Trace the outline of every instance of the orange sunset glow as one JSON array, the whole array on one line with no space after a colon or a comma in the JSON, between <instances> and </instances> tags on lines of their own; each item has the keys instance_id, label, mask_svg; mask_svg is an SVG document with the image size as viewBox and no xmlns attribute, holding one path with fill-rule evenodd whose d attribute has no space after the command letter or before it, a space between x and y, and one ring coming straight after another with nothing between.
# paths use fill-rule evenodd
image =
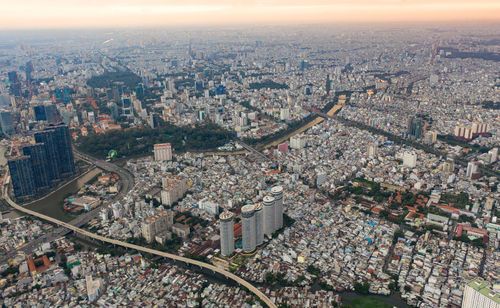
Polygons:
<instances>
[{"instance_id":1,"label":"orange sunset glow","mask_svg":"<svg viewBox=\"0 0 500 308\"><path fill-rule=\"evenodd\" d=\"M234 1L224 0L206 1L202 0L172 1L147 0L143 1L133 0L118 1L114 0L102 1L64 0L44 1L29 0L9 1L2 0L0 15L0 29L21 29L118 26L123 27L201 24L254 24L258 23L279 24L354 22L411 22L440 21L481 21L488 22L500 20L500 2L488 0L471 1L461 0L440 0L436 1L424 0L356 0L352 1L338 0L287 1L283 0L240 0Z\"/></svg>"}]
</instances>

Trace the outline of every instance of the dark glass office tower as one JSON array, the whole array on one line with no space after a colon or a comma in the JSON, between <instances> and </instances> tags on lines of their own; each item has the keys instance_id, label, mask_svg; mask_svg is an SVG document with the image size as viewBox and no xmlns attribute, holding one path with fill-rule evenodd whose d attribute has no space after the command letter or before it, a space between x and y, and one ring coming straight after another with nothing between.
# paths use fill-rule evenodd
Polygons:
<instances>
[{"instance_id":1,"label":"dark glass office tower","mask_svg":"<svg viewBox=\"0 0 500 308\"><path fill-rule=\"evenodd\" d=\"M55 105L45 105L44 107L45 109L46 121L50 123L58 123L60 120L58 111Z\"/></svg>"},{"instance_id":2,"label":"dark glass office tower","mask_svg":"<svg viewBox=\"0 0 500 308\"><path fill-rule=\"evenodd\" d=\"M10 174L15 196L18 197L22 197L29 196L34 194L36 190L32 169L31 161L30 157L26 156L22 156L8 160L8 165Z\"/></svg>"},{"instance_id":3,"label":"dark glass office tower","mask_svg":"<svg viewBox=\"0 0 500 308\"><path fill-rule=\"evenodd\" d=\"M75 170L74 158L72 149L70 132L68 126L63 124L49 125L45 130L34 133L36 143L43 143L47 156L49 169L48 170L49 178L54 179L58 179L64 176L73 174Z\"/></svg>"},{"instance_id":4,"label":"dark glass office tower","mask_svg":"<svg viewBox=\"0 0 500 308\"><path fill-rule=\"evenodd\" d=\"M30 157L31 161L34 181L36 188L39 189L47 188L50 184L50 180L48 173L49 164L43 143L37 143L37 144L25 146L23 148L23 154Z\"/></svg>"},{"instance_id":5,"label":"dark glass office tower","mask_svg":"<svg viewBox=\"0 0 500 308\"><path fill-rule=\"evenodd\" d=\"M38 106L34 106L33 109L36 121L45 121L47 120L45 110L45 106L43 105L36 105Z\"/></svg>"},{"instance_id":6,"label":"dark glass office tower","mask_svg":"<svg viewBox=\"0 0 500 308\"><path fill-rule=\"evenodd\" d=\"M9 135L13 133L14 133L14 124L12 118L12 113L9 111L0 111L0 126L3 133Z\"/></svg>"},{"instance_id":7,"label":"dark glass office tower","mask_svg":"<svg viewBox=\"0 0 500 308\"><path fill-rule=\"evenodd\" d=\"M55 131L50 129L47 129L42 131L36 132L34 135L36 143L43 143L48 163L48 167L47 171L50 181L57 180L61 178L61 174L59 165L60 161L58 153L58 143L57 143Z\"/></svg>"},{"instance_id":8,"label":"dark glass office tower","mask_svg":"<svg viewBox=\"0 0 500 308\"><path fill-rule=\"evenodd\" d=\"M72 175L75 171L74 157L72 147L71 139L71 135L68 126L60 124L51 128L55 131L55 138L57 146L59 158L59 170L62 175Z\"/></svg>"},{"instance_id":9,"label":"dark glass office tower","mask_svg":"<svg viewBox=\"0 0 500 308\"><path fill-rule=\"evenodd\" d=\"M21 96L21 84L16 71L10 71L12 72L8 72L9 83L10 87L10 93L13 95L17 96Z\"/></svg>"},{"instance_id":10,"label":"dark glass office tower","mask_svg":"<svg viewBox=\"0 0 500 308\"><path fill-rule=\"evenodd\" d=\"M418 118L416 118L412 116L408 119L407 132L409 137L411 138L418 139L422 137L423 136L424 128L424 124L422 120Z\"/></svg>"}]
</instances>

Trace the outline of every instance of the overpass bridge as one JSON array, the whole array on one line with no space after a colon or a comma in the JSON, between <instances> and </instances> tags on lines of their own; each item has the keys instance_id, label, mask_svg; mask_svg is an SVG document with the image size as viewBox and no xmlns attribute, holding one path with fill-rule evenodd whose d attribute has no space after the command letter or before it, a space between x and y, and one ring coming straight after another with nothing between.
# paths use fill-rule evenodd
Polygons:
<instances>
[{"instance_id":1,"label":"overpass bridge","mask_svg":"<svg viewBox=\"0 0 500 308\"><path fill-rule=\"evenodd\" d=\"M117 195L115 195L108 205L114 202L120 202L133 187L135 181L133 176L130 172L111 163L101 160L95 158L80 152L75 148L73 148L74 154L76 158L86 161L92 165L109 172L117 173L120 178L121 187ZM81 214L68 223L76 227L82 227L91 220L98 216L99 213L103 207L98 207L88 212ZM49 242L66 234L71 231L57 223L58 228L54 228L51 232L43 236L41 240ZM11 257L19 251L22 251L28 254L40 245L40 240L35 240L25 244L21 247L8 253L7 257ZM7 191L7 187L5 187L3 191ZM8 177L8 171L5 176ZM64 187L64 186L57 188L60 189ZM50 195L50 194L42 198L42 199ZM25 206L30 204L31 202L25 205ZM4 183L8 183L5 180Z\"/></svg>"},{"instance_id":2,"label":"overpass bridge","mask_svg":"<svg viewBox=\"0 0 500 308\"><path fill-rule=\"evenodd\" d=\"M25 208L13 202L8 194L8 190L4 186L4 198L10 206L19 211L45 220L71 231L96 240L107 243L155 255L188 264L198 266L202 268L210 270L236 282L240 285L245 287L256 296L270 308L277 308L277 306L263 293L257 288L243 279L227 271L210 264L180 256L160 251L137 245L109 238L96 234L80 228L70 223L67 223L43 214Z\"/></svg>"}]
</instances>

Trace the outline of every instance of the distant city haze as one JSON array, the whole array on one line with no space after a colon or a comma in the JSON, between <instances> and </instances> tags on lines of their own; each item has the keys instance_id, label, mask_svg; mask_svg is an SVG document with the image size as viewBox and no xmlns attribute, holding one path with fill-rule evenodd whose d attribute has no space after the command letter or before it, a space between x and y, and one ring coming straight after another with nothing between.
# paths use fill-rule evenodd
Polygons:
<instances>
[{"instance_id":1,"label":"distant city haze","mask_svg":"<svg viewBox=\"0 0 500 308\"><path fill-rule=\"evenodd\" d=\"M126 27L184 25L219 25L242 24L289 24L355 22L417 22L482 21L487 22L500 21L500 1L481 0L477 1L453 0L352 0L294 0L290 1L280 0L175 0L171 1L165 0L54 0L49 1L35 0L0 0L0 30L19 29L75 28Z\"/></svg>"}]
</instances>

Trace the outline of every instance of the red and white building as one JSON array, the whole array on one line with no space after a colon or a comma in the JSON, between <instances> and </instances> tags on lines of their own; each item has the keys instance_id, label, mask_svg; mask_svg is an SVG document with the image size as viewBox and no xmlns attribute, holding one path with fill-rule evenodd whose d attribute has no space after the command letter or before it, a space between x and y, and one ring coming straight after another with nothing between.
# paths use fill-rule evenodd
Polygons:
<instances>
[{"instance_id":1,"label":"red and white building","mask_svg":"<svg viewBox=\"0 0 500 308\"><path fill-rule=\"evenodd\" d=\"M154 147L154 157L155 161L171 161L172 159L172 151L171 144L169 143L165 143L161 144L155 144Z\"/></svg>"}]
</instances>

